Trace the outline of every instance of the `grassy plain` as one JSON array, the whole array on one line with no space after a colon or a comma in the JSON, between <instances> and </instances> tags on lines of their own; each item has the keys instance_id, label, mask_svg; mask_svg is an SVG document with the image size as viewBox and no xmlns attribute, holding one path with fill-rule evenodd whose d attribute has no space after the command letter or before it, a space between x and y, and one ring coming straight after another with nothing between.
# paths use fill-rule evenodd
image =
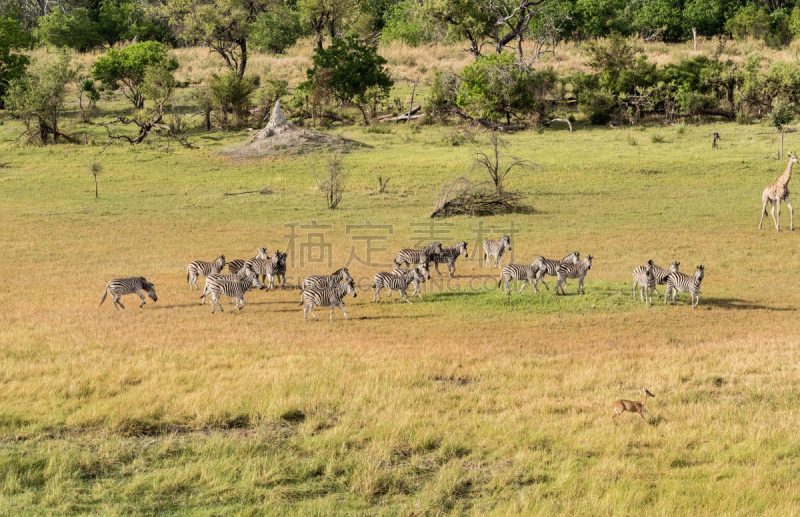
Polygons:
<instances>
[{"instance_id":1,"label":"grassy plain","mask_svg":"<svg viewBox=\"0 0 800 517\"><path fill-rule=\"evenodd\" d=\"M481 267L479 252L459 261L453 284L427 284L423 302L370 304L369 291L346 301L350 321L319 308L320 322L304 322L297 291L251 292L244 312L213 315L186 286L185 265L193 259L250 258L258 246L286 249L287 223L326 223L332 263L290 267L290 278L335 269L366 246L346 226L365 223L393 225L374 260L385 263L426 224L439 184L470 171L471 153L486 137L454 147L448 127L392 126L387 133L352 126L334 132L369 145L344 156L349 186L339 210L327 211L313 180L320 154L236 162L213 152L246 139L250 133L197 133L200 150L112 147L61 145L43 148L15 147L20 125L7 119L0 129L0 258L6 266L0 293L0 509L3 514L318 514L434 515L445 514L617 515L621 514L792 515L800 509L800 447L797 438L800 363L797 282L799 233L757 228L762 189L780 175L786 162L774 160L775 134L765 127L723 124L635 129L578 128L574 135L557 128L508 135L509 152L540 164L538 170L512 176L507 186L529 192L536 214L482 218L483 228L519 228L512 255L517 263L578 250L596 257L583 296L556 297L547 291L505 297L496 287L497 272ZM631 301L631 269L651 258L662 265L678 259L687 273L700 263L707 267L699 309L692 311L684 294L676 308ZM140 310L129 296L125 312L97 305L110 277L142 275L154 282L160 299ZM657 396L646 403L655 420L651 427L626 413L621 426L610 421L612 400L638 397L645 385ZM439 240L475 242L480 219L454 218ZM102 164L98 200L87 167L94 159ZM67 130L102 137L102 129L72 122ZM375 193L376 176L391 176L387 193ZM368 278L378 270L354 263L353 276ZM723 135L718 150L709 146L713 130ZM224 195L268 187L269 194ZM297 252L309 233L300 228Z\"/></svg>"}]
</instances>

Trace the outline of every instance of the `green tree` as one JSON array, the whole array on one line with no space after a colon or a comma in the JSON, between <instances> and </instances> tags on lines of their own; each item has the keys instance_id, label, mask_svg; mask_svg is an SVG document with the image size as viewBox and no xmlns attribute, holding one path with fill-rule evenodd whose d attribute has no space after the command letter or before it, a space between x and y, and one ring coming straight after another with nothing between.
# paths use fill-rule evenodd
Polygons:
<instances>
[{"instance_id":1,"label":"green tree","mask_svg":"<svg viewBox=\"0 0 800 517\"><path fill-rule=\"evenodd\" d=\"M731 34L735 39L744 39L748 37L752 37L758 39L762 39L769 33L770 25L770 19L768 11L764 8L759 8L754 4L750 4L740 9L731 19L730 17L725 24L725 30Z\"/></svg>"},{"instance_id":2,"label":"green tree","mask_svg":"<svg viewBox=\"0 0 800 517\"><path fill-rule=\"evenodd\" d=\"M144 97L141 89L144 82L146 72L149 67L157 66L172 71L178 68L178 62L173 58L169 58L166 50L161 43L151 41L132 44L120 49L111 49L94 63L92 71L93 77L111 88L117 88L121 82L123 86L123 93L133 104L135 108L140 109L144 106Z\"/></svg>"},{"instance_id":3,"label":"green tree","mask_svg":"<svg viewBox=\"0 0 800 517\"><path fill-rule=\"evenodd\" d=\"M678 0L649 0L637 4L630 4L634 14L632 28L643 37L656 34L659 30L663 38L668 41L677 41L683 34L682 2Z\"/></svg>"},{"instance_id":4,"label":"green tree","mask_svg":"<svg viewBox=\"0 0 800 517\"><path fill-rule=\"evenodd\" d=\"M85 8L78 8L67 14L57 5L49 14L39 19L38 38L48 45L68 47L83 52L90 50L102 44L103 40L97 29L97 24L92 20L90 11Z\"/></svg>"},{"instance_id":5,"label":"green tree","mask_svg":"<svg viewBox=\"0 0 800 517\"><path fill-rule=\"evenodd\" d=\"M333 39L337 38L345 21L356 12L357 8L363 0L298 0L297 6L304 22L308 23L314 35L316 49L322 50L325 32Z\"/></svg>"},{"instance_id":6,"label":"green tree","mask_svg":"<svg viewBox=\"0 0 800 517\"><path fill-rule=\"evenodd\" d=\"M294 44L304 33L300 12L283 5L271 11L259 14L251 37L254 48L278 54L283 52Z\"/></svg>"},{"instance_id":7,"label":"green tree","mask_svg":"<svg viewBox=\"0 0 800 517\"><path fill-rule=\"evenodd\" d=\"M0 109L4 108L4 99L10 82L20 78L24 73L29 63L28 57L16 51L26 47L28 43L28 38L18 22L10 18L4 18L0 20Z\"/></svg>"},{"instance_id":8,"label":"green tree","mask_svg":"<svg viewBox=\"0 0 800 517\"><path fill-rule=\"evenodd\" d=\"M71 66L71 52L66 49L58 49L50 59L35 62L23 76L14 80L9 84L7 98L7 109L25 123L29 141L44 144L57 141L59 137L68 138L59 129L61 114L66 95L66 85L74 80L76 73Z\"/></svg>"},{"instance_id":9,"label":"green tree","mask_svg":"<svg viewBox=\"0 0 800 517\"><path fill-rule=\"evenodd\" d=\"M569 11L572 19L572 31L577 36L583 38L602 37L613 31L625 34L631 33L631 21L623 15L627 0L576 0Z\"/></svg>"},{"instance_id":10,"label":"green tree","mask_svg":"<svg viewBox=\"0 0 800 517\"><path fill-rule=\"evenodd\" d=\"M310 91L316 88L329 92L336 99L344 103L355 103L361 110L365 123L369 124L365 109L366 104L388 98L393 82L385 66L387 60L378 54L376 46L363 43L354 36L342 39L336 38L327 49L316 49L312 58L313 67L307 71L308 81L297 86L302 90Z\"/></svg>"},{"instance_id":11,"label":"green tree","mask_svg":"<svg viewBox=\"0 0 800 517\"><path fill-rule=\"evenodd\" d=\"M260 79L256 76L247 76L240 78L234 71L229 71L220 75L212 74L209 80L209 91L211 103L218 115L218 120L223 127L240 127L246 122L249 115L249 110L252 106L252 96L258 88ZM232 121L228 117L232 115Z\"/></svg>"},{"instance_id":12,"label":"green tree","mask_svg":"<svg viewBox=\"0 0 800 517\"><path fill-rule=\"evenodd\" d=\"M244 77L248 58L248 43L257 23L258 15L270 9L272 0L164 0L159 9L162 16L167 19L178 36L188 44L200 43L207 46L222 57L228 67L240 78Z\"/></svg>"},{"instance_id":13,"label":"green tree","mask_svg":"<svg viewBox=\"0 0 800 517\"><path fill-rule=\"evenodd\" d=\"M780 143L778 155L778 159L783 157L783 149L784 133L786 126L792 122L795 118L795 104L781 99L776 101L773 105L772 111L770 115L770 125L780 132Z\"/></svg>"}]
</instances>

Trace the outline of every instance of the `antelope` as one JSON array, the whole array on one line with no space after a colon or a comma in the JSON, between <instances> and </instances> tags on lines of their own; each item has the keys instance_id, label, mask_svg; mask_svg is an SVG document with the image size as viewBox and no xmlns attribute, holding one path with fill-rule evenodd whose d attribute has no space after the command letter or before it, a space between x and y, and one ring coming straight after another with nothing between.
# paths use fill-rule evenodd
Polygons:
<instances>
[{"instance_id":1,"label":"antelope","mask_svg":"<svg viewBox=\"0 0 800 517\"><path fill-rule=\"evenodd\" d=\"M655 398L655 396L646 388L644 388L644 398L642 402L633 401L620 399L613 402L612 407L615 415L611 417L613 421L620 415L626 411L633 413L639 414L646 424L647 420L644 418L643 413L647 413L650 418L650 422L652 423L653 417L644 407L648 396Z\"/></svg>"}]
</instances>

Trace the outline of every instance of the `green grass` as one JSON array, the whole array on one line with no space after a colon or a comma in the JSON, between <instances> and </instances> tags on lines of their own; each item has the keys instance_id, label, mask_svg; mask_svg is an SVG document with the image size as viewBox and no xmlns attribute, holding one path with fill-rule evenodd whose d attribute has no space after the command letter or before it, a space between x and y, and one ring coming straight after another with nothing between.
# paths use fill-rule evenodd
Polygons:
<instances>
[{"instance_id":1,"label":"green grass","mask_svg":"<svg viewBox=\"0 0 800 517\"><path fill-rule=\"evenodd\" d=\"M595 515L631 513L712 515L793 514L799 506L795 419L798 398L797 233L757 228L762 189L781 174L786 163L772 159L776 137L763 126L688 125L680 132L654 126L635 131L579 126L573 135L557 128L506 135L508 152L539 164L535 171L511 175L507 187L529 193L535 214L445 220L437 240L469 242L470 258L460 258L450 287L434 272L421 301L370 304L373 269L356 263L350 268L363 290L345 303L350 320L318 308L319 322L304 323L297 291L249 293L242 313L213 315L186 286L185 265L193 259L250 258L258 247L286 249L287 222L330 224L331 263L290 267L290 279L337 268L364 246L346 228L366 221L393 226L374 259L387 264L427 221L440 184L471 171L472 152L484 146L485 134L455 147L440 126L395 125L386 131L353 126L332 131L368 145L344 155L348 189L338 211L328 211L313 179L324 154L235 161L214 153L248 139L249 132L191 132L200 150L151 147L61 145L41 148L13 146L20 124L7 119L0 129L4 168L0 169L0 255L7 267L0 296L0 514L370 514L379 515L490 514ZM485 268L477 237L480 227L504 234L512 225L520 231L505 259L527 264L540 255L559 259L574 250L595 256L582 296L571 279L566 297L513 284L510 298L497 288L498 269ZM706 265L700 307L693 312L684 293L675 307L631 300L631 270L651 258L662 266L679 259L684 272ZM140 310L129 296L125 312L97 305L109 278L136 274L154 281L160 299ZM622 426L610 422L612 400L638 397L645 385L657 396L646 403L656 422L651 427L626 414ZM65 130L103 141L104 129L67 119ZM102 165L97 200L88 166L95 160ZM377 176L392 177L386 193L376 194ZM717 130L724 136L717 149L711 149L708 135ZM269 187L270 194L224 195Z\"/></svg>"}]
</instances>

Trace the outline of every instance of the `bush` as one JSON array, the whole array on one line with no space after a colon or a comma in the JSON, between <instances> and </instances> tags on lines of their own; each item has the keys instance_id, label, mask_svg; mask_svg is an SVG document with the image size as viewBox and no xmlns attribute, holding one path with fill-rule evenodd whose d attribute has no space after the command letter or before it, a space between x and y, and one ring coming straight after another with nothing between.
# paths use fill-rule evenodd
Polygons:
<instances>
[{"instance_id":1,"label":"bush","mask_svg":"<svg viewBox=\"0 0 800 517\"><path fill-rule=\"evenodd\" d=\"M768 34L770 27L770 19L768 11L764 8L759 8L754 4L749 4L743 7L731 18L725 23L725 30L731 34L735 39L743 39L750 37L758 39L762 39Z\"/></svg>"},{"instance_id":2,"label":"bush","mask_svg":"<svg viewBox=\"0 0 800 517\"><path fill-rule=\"evenodd\" d=\"M94 63L92 70L93 77L101 82L107 87L114 89L118 87L120 83L124 86L123 93L133 104L135 108L140 109L144 107L144 96L141 90L148 67L158 67L171 72L178 68L177 60L167 57L167 51L160 43L151 41L132 44L120 49L111 49Z\"/></svg>"},{"instance_id":3,"label":"bush","mask_svg":"<svg viewBox=\"0 0 800 517\"><path fill-rule=\"evenodd\" d=\"M387 14L386 24L381 34L381 41L385 42L397 40L402 41L413 47L433 41L435 30L430 22L430 18L423 15L420 11L418 2L411 0L404 0L394 5Z\"/></svg>"},{"instance_id":4,"label":"bush","mask_svg":"<svg viewBox=\"0 0 800 517\"><path fill-rule=\"evenodd\" d=\"M91 12L85 8L76 8L70 14L66 14L61 7L55 6L49 14L39 18L38 38L45 44L56 46L64 46L84 52L103 44L103 40L98 31L95 23L91 18Z\"/></svg>"},{"instance_id":5,"label":"bush","mask_svg":"<svg viewBox=\"0 0 800 517\"><path fill-rule=\"evenodd\" d=\"M365 121L368 125L365 105L382 100L388 99L393 82L384 66L388 61L378 54L376 46L363 43L354 36L343 39L335 38L327 49L316 49L312 58L313 67L307 71L308 81L297 86L300 91L315 92L315 97L332 96L343 103L355 103L361 111Z\"/></svg>"},{"instance_id":6,"label":"bush","mask_svg":"<svg viewBox=\"0 0 800 517\"><path fill-rule=\"evenodd\" d=\"M258 88L260 81L257 76L246 76L240 79L236 72L231 70L221 75L212 74L209 83L209 92L213 106L218 114L218 120L223 127L241 127L248 121L249 111L252 106L252 95Z\"/></svg>"},{"instance_id":7,"label":"bush","mask_svg":"<svg viewBox=\"0 0 800 517\"><path fill-rule=\"evenodd\" d=\"M29 142L44 144L54 142L60 137L64 137L59 128L60 117L66 94L66 85L73 80L76 74L71 65L71 54L67 49L57 50L50 60L37 62L22 76L10 82L7 97L7 109L25 123Z\"/></svg>"}]
</instances>

